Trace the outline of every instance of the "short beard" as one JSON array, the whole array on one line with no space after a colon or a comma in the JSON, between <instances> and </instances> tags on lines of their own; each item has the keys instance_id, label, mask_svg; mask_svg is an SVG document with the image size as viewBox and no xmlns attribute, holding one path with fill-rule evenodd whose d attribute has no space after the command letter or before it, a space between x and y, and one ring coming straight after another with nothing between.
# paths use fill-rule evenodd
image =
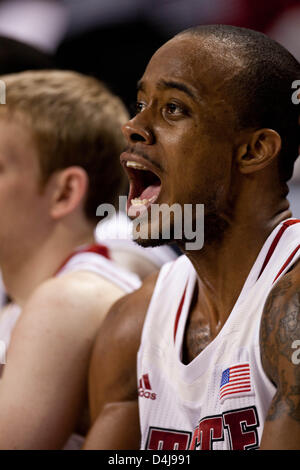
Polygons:
<instances>
[{"instance_id":1,"label":"short beard","mask_svg":"<svg viewBox=\"0 0 300 470\"><path fill-rule=\"evenodd\" d=\"M135 239L133 239L138 245L144 248L153 247L157 247L165 245L173 244L177 244L181 240L175 240L174 235L175 228L173 223L171 223L170 226L170 236L167 240L160 231L157 238L144 238L140 237Z\"/></svg>"},{"instance_id":2,"label":"short beard","mask_svg":"<svg viewBox=\"0 0 300 470\"><path fill-rule=\"evenodd\" d=\"M220 244L223 240L225 233L229 227L228 221L219 215L213 212L206 215L205 214L204 233L204 240L206 245L212 245L216 243Z\"/></svg>"},{"instance_id":3,"label":"short beard","mask_svg":"<svg viewBox=\"0 0 300 470\"><path fill-rule=\"evenodd\" d=\"M216 244L220 244L223 240L225 233L229 227L228 221L223 217L216 213L217 212L213 210L207 212L204 217L204 245L209 246ZM181 251L187 251L185 248L186 243L194 243L196 239L188 239L183 236L181 239L175 238L175 229L174 222L170 221L170 235L167 239L162 234L162 230L159 231L158 238L151 238L151 235L144 239L142 236L134 238L134 241L140 246L144 248L152 247L157 247L165 245L175 244L179 249Z\"/></svg>"}]
</instances>

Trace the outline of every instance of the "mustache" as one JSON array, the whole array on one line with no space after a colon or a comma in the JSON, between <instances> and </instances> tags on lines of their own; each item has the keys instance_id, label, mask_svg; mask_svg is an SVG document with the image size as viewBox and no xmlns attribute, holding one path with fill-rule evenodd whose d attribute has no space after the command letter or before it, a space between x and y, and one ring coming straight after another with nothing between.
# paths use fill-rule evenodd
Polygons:
<instances>
[{"instance_id":1,"label":"mustache","mask_svg":"<svg viewBox=\"0 0 300 470\"><path fill-rule=\"evenodd\" d=\"M126 152L134 154L138 156L140 156L150 163L155 167L162 172L163 170L163 168L160 163L159 163L155 161L144 151L135 147L128 146L123 150Z\"/></svg>"}]
</instances>

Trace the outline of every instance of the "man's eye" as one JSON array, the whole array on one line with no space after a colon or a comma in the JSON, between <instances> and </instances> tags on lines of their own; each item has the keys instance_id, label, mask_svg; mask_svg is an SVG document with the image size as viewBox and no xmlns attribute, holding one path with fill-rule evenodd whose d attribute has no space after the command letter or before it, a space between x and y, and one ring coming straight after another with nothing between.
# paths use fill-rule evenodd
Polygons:
<instances>
[{"instance_id":1,"label":"man's eye","mask_svg":"<svg viewBox=\"0 0 300 470\"><path fill-rule=\"evenodd\" d=\"M145 107L145 103L141 102L138 101L135 106L135 110L137 114L141 112L142 112Z\"/></svg>"},{"instance_id":2,"label":"man's eye","mask_svg":"<svg viewBox=\"0 0 300 470\"><path fill-rule=\"evenodd\" d=\"M188 113L186 109L182 106L178 104L174 103L167 103L165 106L164 112L169 115L177 116L183 115L187 115Z\"/></svg>"},{"instance_id":3,"label":"man's eye","mask_svg":"<svg viewBox=\"0 0 300 470\"><path fill-rule=\"evenodd\" d=\"M177 105L173 103L169 103L166 105L166 109L169 113L174 114L176 114L182 111L180 107Z\"/></svg>"}]
</instances>

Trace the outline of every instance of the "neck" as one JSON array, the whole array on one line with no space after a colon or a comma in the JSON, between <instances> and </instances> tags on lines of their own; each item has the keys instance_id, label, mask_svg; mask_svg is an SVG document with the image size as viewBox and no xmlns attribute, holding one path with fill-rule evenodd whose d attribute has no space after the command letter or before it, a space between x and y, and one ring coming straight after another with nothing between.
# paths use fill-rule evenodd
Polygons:
<instances>
[{"instance_id":1,"label":"neck","mask_svg":"<svg viewBox=\"0 0 300 470\"><path fill-rule=\"evenodd\" d=\"M94 226L87 224L75 229L65 225L59 225L52 231L50 235L41 240L36 240L28 245L28 243L25 250L12 250L1 257L1 266L3 279L6 290L8 294L16 303L22 307L34 290L43 282L55 275L57 271L67 257L80 246L92 243L94 242Z\"/></svg>"},{"instance_id":2,"label":"neck","mask_svg":"<svg viewBox=\"0 0 300 470\"><path fill-rule=\"evenodd\" d=\"M266 239L277 225L284 220L292 216L288 201L282 197L268 201L264 200L250 199L251 204L246 204L246 199L239 197L239 206L228 216L223 214L222 219L224 221L222 234L206 242L200 251L184 251L192 263L198 275L196 310L203 312L208 318L212 329L219 329L226 321L237 300L248 275ZM209 218L205 221L209 224ZM208 226L208 237L210 231Z\"/></svg>"}]
</instances>

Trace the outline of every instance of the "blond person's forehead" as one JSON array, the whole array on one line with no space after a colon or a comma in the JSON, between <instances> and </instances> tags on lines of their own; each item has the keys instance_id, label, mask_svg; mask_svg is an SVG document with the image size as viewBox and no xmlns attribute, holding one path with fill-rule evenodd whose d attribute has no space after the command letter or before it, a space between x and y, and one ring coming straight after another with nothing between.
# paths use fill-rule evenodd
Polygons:
<instances>
[{"instance_id":1,"label":"blond person's forehead","mask_svg":"<svg viewBox=\"0 0 300 470\"><path fill-rule=\"evenodd\" d=\"M6 164L18 166L21 168L25 168L32 164L35 168L39 168L37 149L31 132L29 126L24 123L18 118L13 119L11 115L8 119L5 115L0 113L0 159Z\"/></svg>"}]
</instances>

